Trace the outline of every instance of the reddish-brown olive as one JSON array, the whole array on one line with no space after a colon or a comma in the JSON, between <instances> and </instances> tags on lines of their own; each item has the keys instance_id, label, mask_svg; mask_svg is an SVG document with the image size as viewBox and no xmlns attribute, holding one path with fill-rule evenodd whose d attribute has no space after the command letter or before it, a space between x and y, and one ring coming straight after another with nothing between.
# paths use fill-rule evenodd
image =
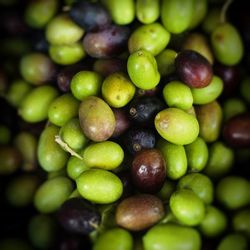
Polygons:
<instances>
[{"instance_id":1,"label":"reddish-brown olive","mask_svg":"<svg viewBox=\"0 0 250 250\"><path fill-rule=\"evenodd\" d=\"M160 150L156 149L145 149L136 154L132 162L132 169L131 167L132 179L134 184L140 191L150 193L154 193L160 190L165 180L166 174L166 170L165 161Z\"/></svg>"},{"instance_id":2,"label":"reddish-brown olive","mask_svg":"<svg viewBox=\"0 0 250 250\"><path fill-rule=\"evenodd\" d=\"M223 128L223 136L225 140L230 146L235 147L250 147L250 113L243 113L245 114L240 114L233 117L225 123L224 127Z\"/></svg>"},{"instance_id":3,"label":"reddish-brown olive","mask_svg":"<svg viewBox=\"0 0 250 250\"><path fill-rule=\"evenodd\" d=\"M132 231L139 231L148 228L158 222L164 215L164 209L162 201L157 197L153 195L147 194L139 194L137 195L131 196L125 199L119 203L117 207L115 216L116 220L116 223L120 226Z\"/></svg>"},{"instance_id":4,"label":"reddish-brown olive","mask_svg":"<svg viewBox=\"0 0 250 250\"><path fill-rule=\"evenodd\" d=\"M180 79L189 86L195 88L202 88L208 86L211 81L213 74L212 66L206 58L197 52L196 51L188 50L182 50L184 51L179 52L175 60L175 63L176 71Z\"/></svg>"}]
</instances>

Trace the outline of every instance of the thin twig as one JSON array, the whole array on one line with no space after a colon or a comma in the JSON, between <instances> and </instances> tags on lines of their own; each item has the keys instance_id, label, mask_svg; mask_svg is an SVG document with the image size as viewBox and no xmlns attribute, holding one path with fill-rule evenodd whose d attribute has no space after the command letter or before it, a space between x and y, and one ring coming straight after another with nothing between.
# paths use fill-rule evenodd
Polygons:
<instances>
[{"instance_id":1,"label":"thin twig","mask_svg":"<svg viewBox=\"0 0 250 250\"><path fill-rule=\"evenodd\" d=\"M223 4L220 16L220 20L222 24L223 23L226 22L226 13L229 7L232 3L234 0L228 0Z\"/></svg>"},{"instance_id":2,"label":"thin twig","mask_svg":"<svg viewBox=\"0 0 250 250\"><path fill-rule=\"evenodd\" d=\"M59 144L62 148L64 150L68 152L73 156L77 157L79 159L83 160L83 157L81 156L68 146L68 144L63 141L59 135L55 135L55 142Z\"/></svg>"}]
</instances>

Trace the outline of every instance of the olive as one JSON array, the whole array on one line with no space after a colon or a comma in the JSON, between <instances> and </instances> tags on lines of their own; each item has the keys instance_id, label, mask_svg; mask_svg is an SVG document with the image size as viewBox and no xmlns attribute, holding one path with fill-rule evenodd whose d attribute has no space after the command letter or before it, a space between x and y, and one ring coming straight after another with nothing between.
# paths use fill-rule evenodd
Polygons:
<instances>
[{"instance_id":1,"label":"olive","mask_svg":"<svg viewBox=\"0 0 250 250\"><path fill-rule=\"evenodd\" d=\"M132 179L134 184L140 191L150 193L154 193L160 190L165 180L166 176L166 170L165 161L161 152L157 149L145 149L136 154L132 162L132 166L131 171Z\"/></svg>"},{"instance_id":2,"label":"olive","mask_svg":"<svg viewBox=\"0 0 250 250\"><path fill-rule=\"evenodd\" d=\"M139 194L137 195L131 196L123 200L118 204L115 215L116 219L116 223L120 226L126 229L133 231L139 231L148 228L158 222L164 215L164 209L162 201L157 197L153 195L147 194Z\"/></svg>"}]
</instances>

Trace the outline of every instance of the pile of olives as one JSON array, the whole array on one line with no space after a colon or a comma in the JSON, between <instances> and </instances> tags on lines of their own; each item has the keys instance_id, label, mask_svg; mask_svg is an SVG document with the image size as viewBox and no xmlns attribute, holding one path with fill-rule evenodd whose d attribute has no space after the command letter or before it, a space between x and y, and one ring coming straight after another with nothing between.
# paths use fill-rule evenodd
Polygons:
<instances>
[{"instance_id":1,"label":"pile of olives","mask_svg":"<svg viewBox=\"0 0 250 250\"><path fill-rule=\"evenodd\" d=\"M0 28L3 37L0 48L2 59L0 70L1 119L0 124L0 154L1 228L0 249L7 250L51 249L68 250L88 249L99 250L247 250L250 246L250 183L248 169L250 158L250 34L249 6L245 1L195 0L64 0L10 1L0 0L1 23Z\"/></svg>"}]
</instances>

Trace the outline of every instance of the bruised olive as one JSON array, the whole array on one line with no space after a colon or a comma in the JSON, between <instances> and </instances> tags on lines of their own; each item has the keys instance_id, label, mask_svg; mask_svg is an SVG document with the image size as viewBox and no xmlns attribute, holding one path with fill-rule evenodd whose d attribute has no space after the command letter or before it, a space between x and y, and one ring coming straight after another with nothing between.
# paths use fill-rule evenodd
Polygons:
<instances>
[{"instance_id":1,"label":"bruised olive","mask_svg":"<svg viewBox=\"0 0 250 250\"><path fill-rule=\"evenodd\" d=\"M134 184L139 190L143 192L154 193L160 190L165 180L166 176L166 166L165 161L162 154L160 150L156 149L146 149L136 154L132 162L132 169L131 167L132 179Z\"/></svg>"},{"instance_id":2,"label":"bruised olive","mask_svg":"<svg viewBox=\"0 0 250 250\"><path fill-rule=\"evenodd\" d=\"M92 57L97 58L108 58L117 55L119 55L126 47L127 40L129 36L130 31L128 27L114 25L110 25L104 29L99 31L88 32L85 36L83 40L84 50L85 48L86 53Z\"/></svg>"},{"instance_id":3,"label":"bruised olive","mask_svg":"<svg viewBox=\"0 0 250 250\"><path fill-rule=\"evenodd\" d=\"M85 98L80 105L79 110L79 115L80 125L85 135L90 139L94 141L102 141L106 140L111 137L114 131L115 127L115 117L113 112L107 103L100 98L94 96L90 96Z\"/></svg>"},{"instance_id":4,"label":"bruised olive","mask_svg":"<svg viewBox=\"0 0 250 250\"><path fill-rule=\"evenodd\" d=\"M132 196L125 199L118 204L115 215L117 224L120 226L132 231L139 231L147 228L153 225L159 221L164 215L164 209L162 201L157 197L153 195L147 194L140 194Z\"/></svg>"},{"instance_id":5,"label":"bruised olive","mask_svg":"<svg viewBox=\"0 0 250 250\"><path fill-rule=\"evenodd\" d=\"M81 198L71 198L63 203L58 212L58 218L59 222L65 230L71 233L82 234L87 234L91 232L97 228L100 223L101 219L101 217L92 204L85 200Z\"/></svg>"},{"instance_id":6,"label":"bruised olive","mask_svg":"<svg viewBox=\"0 0 250 250\"><path fill-rule=\"evenodd\" d=\"M249 147L250 145L250 113L245 113L234 116L230 120L226 122L223 128L223 136L226 141L230 146L237 147Z\"/></svg>"},{"instance_id":7,"label":"bruised olive","mask_svg":"<svg viewBox=\"0 0 250 250\"><path fill-rule=\"evenodd\" d=\"M133 128L131 127L123 136L123 142L126 149L132 154L134 154L139 151L146 148L153 148L155 145L156 140L154 131L151 130L147 128Z\"/></svg>"},{"instance_id":8,"label":"bruised olive","mask_svg":"<svg viewBox=\"0 0 250 250\"><path fill-rule=\"evenodd\" d=\"M175 60L175 65L177 73L182 81L184 82L191 87L197 88L201 88L207 86L210 82L212 78L213 74L212 66L211 65L207 59L199 53L195 51L189 50L184 50L180 52L179 52Z\"/></svg>"}]
</instances>

